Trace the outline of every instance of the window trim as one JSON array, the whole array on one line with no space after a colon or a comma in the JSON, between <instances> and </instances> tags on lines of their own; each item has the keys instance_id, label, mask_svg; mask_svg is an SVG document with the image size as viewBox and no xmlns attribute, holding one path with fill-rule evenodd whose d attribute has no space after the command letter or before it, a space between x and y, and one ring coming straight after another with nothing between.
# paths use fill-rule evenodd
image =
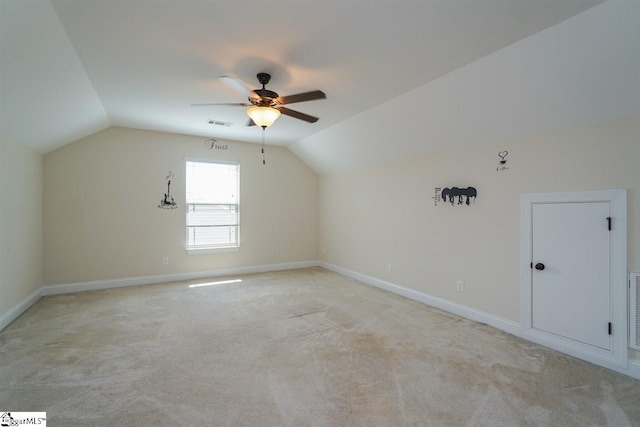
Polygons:
<instances>
[{"instance_id":1,"label":"window trim","mask_svg":"<svg viewBox=\"0 0 640 427\"><path fill-rule=\"evenodd\" d=\"M215 247L206 247L198 248L186 247L185 249L188 255L211 254L216 253L224 253L235 252L239 251L240 246Z\"/></svg>"},{"instance_id":2,"label":"window trim","mask_svg":"<svg viewBox=\"0 0 640 427\"><path fill-rule=\"evenodd\" d=\"M185 203L185 241L184 245L186 252L190 255L232 252L238 251L241 245L240 230L240 161L216 159L204 158L185 157L184 160L185 169L184 173ZM219 165L232 165L237 167L237 186L238 184L236 203L238 213L237 230L237 244L224 246L188 246L188 231L189 227L186 223L186 219L189 211L188 206L196 204L187 202L187 189L186 168L188 162L205 163L209 163ZM202 203L205 204L219 204L217 203Z\"/></svg>"}]
</instances>

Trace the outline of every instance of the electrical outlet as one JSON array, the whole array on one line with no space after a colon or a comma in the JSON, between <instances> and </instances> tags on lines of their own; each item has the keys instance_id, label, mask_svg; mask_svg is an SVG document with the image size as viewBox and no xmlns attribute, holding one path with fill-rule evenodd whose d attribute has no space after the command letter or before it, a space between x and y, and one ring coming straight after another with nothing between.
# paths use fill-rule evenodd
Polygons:
<instances>
[{"instance_id":1,"label":"electrical outlet","mask_svg":"<svg viewBox=\"0 0 640 427\"><path fill-rule=\"evenodd\" d=\"M169 263L169 258L165 256L166 257L162 257L162 265L168 265Z\"/></svg>"},{"instance_id":2,"label":"electrical outlet","mask_svg":"<svg viewBox=\"0 0 640 427\"><path fill-rule=\"evenodd\" d=\"M392 272L392 264L389 263L387 266L387 270L388 272Z\"/></svg>"},{"instance_id":3,"label":"electrical outlet","mask_svg":"<svg viewBox=\"0 0 640 427\"><path fill-rule=\"evenodd\" d=\"M457 280L456 285L457 291L460 292L464 292L464 281L460 280Z\"/></svg>"}]
</instances>

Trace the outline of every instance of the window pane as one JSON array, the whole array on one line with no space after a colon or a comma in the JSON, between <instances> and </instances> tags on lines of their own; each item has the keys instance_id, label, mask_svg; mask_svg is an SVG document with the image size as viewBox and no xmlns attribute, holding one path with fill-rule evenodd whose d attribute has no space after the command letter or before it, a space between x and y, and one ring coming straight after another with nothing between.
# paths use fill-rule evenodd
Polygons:
<instances>
[{"instance_id":1,"label":"window pane","mask_svg":"<svg viewBox=\"0 0 640 427\"><path fill-rule=\"evenodd\" d=\"M239 165L235 164L217 163L186 161L186 203L213 203L238 204L238 193L239 189L238 185Z\"/></svg>"},{"instance_id":2,"label":"window pane","mask_svg":"<svg viewBox=\"0 0 640 427\"><path fill-rule=\"evenodd\" d=\"M239 163L218 163L203 161L186 161L186 218L187 248L227 247L239 245Z\"/></svg>"},{"instance_id":3,"label":"window pane","mask_svg":"<svg viewBox=\"0 0 640 427\"><path fill-rule=\"evenodd\" d=\"M227 227L188 227L188 245L191 247L220 247L237 246L238 242L237 238L238 232L238 227L234 226L229 226Z\"/></svg>"},{"instance_id":4,"label":"window pane","mask_svg":"<svg viewBox=\"0 0 640 427\"><path fill-rule=\"evenodd\" d=\"M239 221L238 214L238 210L236 205L194 205L192 204L187 206L187 226L203 226L210 225L214 226L227 225L237 225Z\"/></svg>"}]
</instances>

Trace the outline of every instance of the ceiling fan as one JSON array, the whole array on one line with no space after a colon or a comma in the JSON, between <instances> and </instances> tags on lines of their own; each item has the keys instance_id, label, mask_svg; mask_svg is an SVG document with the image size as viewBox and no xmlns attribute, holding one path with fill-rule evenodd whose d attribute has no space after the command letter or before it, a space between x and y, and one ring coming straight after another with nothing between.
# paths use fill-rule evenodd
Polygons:
<instances>
[{"instance_id":1,"label":"ceiling fan","mask_svg":"<svg viewBox=\"0 0 640 427\"><path fill-rule=\"evenodd\" d=\"M221 76L220 79L230 86L246 96L249 102L235 103L218 103L190 104L194 107L221 106L232 106L253 107L246 111L251 118L247 124L249 126L260 125L263 129L271 125L280 114L282 114L311 123L317 122L318 118L283 106L294 103L323 99L327 99L325 93L318 90L280 97L276 92L269 90L265 87L271 79L271 75L263 72L257 74L257 78L262 87L261 89L250 90L242 81L231 77ZM263 120L260 114L268 117Z\"/></svg>"}]
</instances>

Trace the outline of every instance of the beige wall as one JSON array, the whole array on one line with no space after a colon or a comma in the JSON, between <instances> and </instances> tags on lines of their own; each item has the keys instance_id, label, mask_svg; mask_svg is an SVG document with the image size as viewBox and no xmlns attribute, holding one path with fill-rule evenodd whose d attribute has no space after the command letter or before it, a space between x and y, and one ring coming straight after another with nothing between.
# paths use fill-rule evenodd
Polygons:
<instances>
[{"instance_id":1,"label":"beige wall","mask_svg":"<svg viewBox=\"0 0 640 427\"><path fill-rule=\"evenodd\" d=\"M43 282L42 263L43 222L42 217L42 155L21 145L0 140L0 199L2 203L0 210L0 317L39 289Z\"/></svg>"},{"instance_id":2,"label":"beige wall","mask_svg":"<svg viewBox=\"0 0 640 427\"><path fill-rule=\"evenodd\" d=\"M631 270L640 270L640 121L638 116L586 127L570 129L516 140L464 149L361 169L354 172L322 176L320 182L320 255L324 261L415 290L462 304L516 322L520 321L520 280L519 276L520 226L520 193L628 188L629 264ZM475 186L479 197L472 206L433 205L434 187ZM498 151L508 150L508 171L497 172ZM465 281L466 291L458 294L455 285L458 279ZM392 272L387 271L387 264L392 264Z\"/></svg>"},{"instance_id":3,"label":"beige wall","mask_svg":"<svg viewBox=\"0 0 640 427\"><path fill-rule=\"evenodd\" d=\"M313 260L317 260L318 175L284 148L267 146L267 165L263 165L259 146L254 144L219 141L228 146L228 150L206 150L203 138L113 127L47 154L44 159L44 216L45 220L44 255L45 284L62 284L213 270L218 269ZM185 252L184 157L240 161L241 171L241 248L237 251L221 253L190 255ZM157 207L166 189L165 178L169 170L175 174L171 189L179 209L165 210ZM162 256L169 256L169 265L161 265Z\"/></svg>"}]
</instances>

